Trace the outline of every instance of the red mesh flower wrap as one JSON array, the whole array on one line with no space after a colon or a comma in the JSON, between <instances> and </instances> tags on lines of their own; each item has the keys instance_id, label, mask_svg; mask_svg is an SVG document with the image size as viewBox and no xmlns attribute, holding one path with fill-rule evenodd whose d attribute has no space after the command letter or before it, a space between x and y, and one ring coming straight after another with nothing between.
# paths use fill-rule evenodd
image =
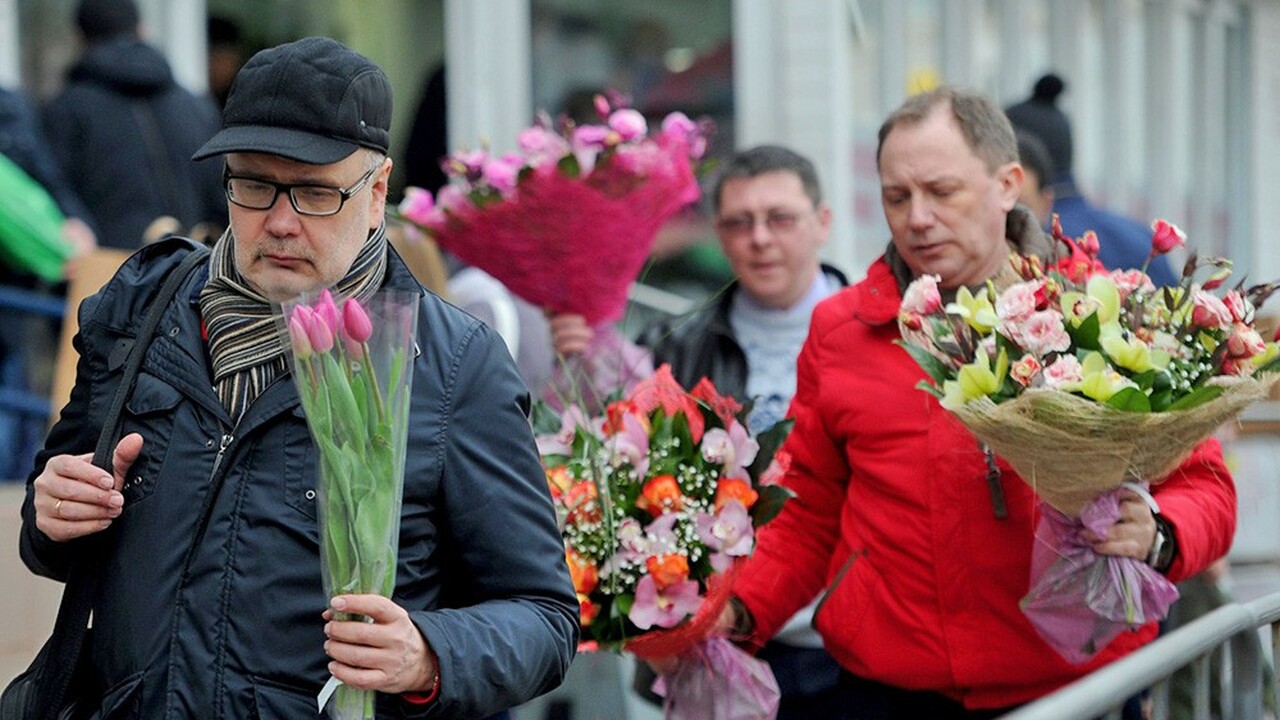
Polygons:
<instances>
[{"instance_id":1,"label":"red mesh flower wrap","mask_svg":"<svg viewBox=\"0 0 1280 720\"><path fill-rule=\"evenodd\" d=\"M552 312L582 314L592 325L621 317L629 287L641 269L659 229L671 215L700 197L692 164L705 150L704 128L678 112L663 120L660 132L649 138L645 118L626 106L612 109L602 96L596 107L605 124L576 125L564 120L555 131L545 115L518 136L519 152L496 157L483 150L454 153L442 165L457 182L440 190L437 198L416 188L408 188L399 216L426 229L443 248L498 279L517 295Z\"/></svg>"},{"instance_id":2,"label":"red mesh flower wrap","mask_svg":"<svg viewBox=\"0 0 1280 720\"><path fill-rule=\"evenodd\" d=\"M591 324L617 319L625 306L628 287L640 271L660 227L672 214L698 198L698 189L687 154L678 140L658 139L660 153L642 178L628 174L617 155L586 177L569 177L554 167L538 167L520 181L514 197L480 207L468 206L451 213L444 226L434 233L437 241L464 261L483 269L528 302L556 312L580 313Z\"/></svg>"}]
</instances>

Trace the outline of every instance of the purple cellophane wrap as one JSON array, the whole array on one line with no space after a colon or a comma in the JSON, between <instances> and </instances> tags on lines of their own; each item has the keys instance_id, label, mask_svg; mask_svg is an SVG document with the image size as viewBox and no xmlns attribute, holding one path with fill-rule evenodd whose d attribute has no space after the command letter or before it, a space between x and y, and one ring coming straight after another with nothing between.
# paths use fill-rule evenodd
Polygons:
<instances>
[{"instance_id":1,"label":"purple cellophane wrap","mask_svg":"<svg viewBox=\"0 0 1280 720\"><path fill-rule=\"evenodd\" d=\"M1178 595L1176 587L1165 577L1142 561L1129 557L1098 555L1082 535L1086 528L1101 537L1120 518L1120 489L1101 494L1081 512L1079 520L1072 519L1043 502L1032 557L1030 591L1020 603L1022 610L1045 641L1070 662L1078 664L1090 659L1120 633L1164 618Z\"/></svg>"},{"instance_id":2,"label":"purple cellophane wrap","mask_svg":"<svg viewBox=\"0 0 1280 720\"><path fill-rule=\"evenodd\" d=\"M657 679L653 687L654 692L664 697L664 719L669 720L776 720L781 695L768 663L753 657L723 637L714 637L700 643L681 655L674 671Z\"/></svg>"}]
</instances>

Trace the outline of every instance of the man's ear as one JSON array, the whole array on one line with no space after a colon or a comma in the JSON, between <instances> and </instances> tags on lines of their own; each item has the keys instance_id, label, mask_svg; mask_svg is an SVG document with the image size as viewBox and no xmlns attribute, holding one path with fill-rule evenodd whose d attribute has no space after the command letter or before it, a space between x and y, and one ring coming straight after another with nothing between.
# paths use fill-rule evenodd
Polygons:
<instances>
[{"instance_id":1,"label":"man's ear","mask_svg":"<svg viewBox=\"0 0 1280 720\"><path fill-rule=\"evenodd\" d=\"M383 222L383 218L386 208L386 203L389 186L389 177L393 163L390 157L384 158L380 167L371 178L369 230L375 229Z\"/></svg>"},{"instance_id":2,"label":"man's ear","mask_svg":"<svg viewBox=\"0 0 1280 720\"><path fill-rule=\"evenodd\" d=\"M1009 162L997 169L995 175L995 180L999 184L1002 209L1006 212L1012 209L1019 199L1025 179L1025 172L1019 162Z\"/></svg>"}]
</instances>

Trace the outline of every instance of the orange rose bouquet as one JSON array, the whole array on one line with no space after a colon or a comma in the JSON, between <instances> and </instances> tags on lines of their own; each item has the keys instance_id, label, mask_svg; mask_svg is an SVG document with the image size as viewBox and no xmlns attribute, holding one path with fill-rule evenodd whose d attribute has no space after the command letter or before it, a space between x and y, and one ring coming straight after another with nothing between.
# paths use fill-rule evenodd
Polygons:
<instances>
[{"instance_id":1,"label":"orange rose bouquet","mask_svg":"<svg viewBox=\"0 0 1280 720\"><path fill-rule=\"evenodd\" d=\"M581 608L584 649L624 649L645 657L677 655L706 638L727 597L737 561L753 552L756 529L778 513L791 492L770 482L781 474L776 451L790 429L787 420L752 438L744 426L741 404L720 395L706 378L690 392L680 387L665 364L624 398L608 405L604 417L590 418L575 404L559 413L540 405L535 416L539 447L564 540L566 554Z\"/></svg>"}]
</instances>

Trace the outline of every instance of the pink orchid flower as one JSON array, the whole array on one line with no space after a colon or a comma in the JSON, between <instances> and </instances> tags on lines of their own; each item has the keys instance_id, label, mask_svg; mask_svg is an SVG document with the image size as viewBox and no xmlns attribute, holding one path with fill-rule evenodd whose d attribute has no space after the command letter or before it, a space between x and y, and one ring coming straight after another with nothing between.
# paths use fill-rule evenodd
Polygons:
<instances>
[{"instance_id":1,"label":"pink orchid flower","mask_svg":"<svg viewBox=\"0 0 1280 720\"><path fill-rule=\"evenodd\" d=\"M404 197L398 208L400 214L412 222L421 225L433 225L436 215L434 198L431 193L421 188L409 186L404 189Z\"/></svg>"},{"instance_id":2,"label":"pink orchid flower","mask_svg":"<svg viewBox=\"0 0 1280 720\"><path fill-rule=\"evenodd\" d=\"M653 627L672 628L679 624L688 616L696 613L702 602L697 581L688 580L675 583L660 591L653 577L646 574L637 584L634 602L628 616L635 625L642 630L647 630Z\"/></svg>"},{"instance_id":3,"label":"pink orchid flower","mask_svg":"<svg viewBox=\"0 0 1280 720\"><path fill-rule=\"evenodd\" d=\"M753 547L754 535L750 516L741 502L734 500L725 504L717 514L699 513L695 520L698 537L714 552L710 557L711 564L717 572L726 572L733 561L732 557L741 557L749 555Z\"/></svg>"},{"instance_id":4,"label":"pink orchid flower","mask_svg":"<svg viewBox=\"0 0 1280 720\"><path fill-rule=\"evenodd\" d=\"M704 459L712 463L722 464L725 477L748 478L746 470L754 461L760 446L737 420L731 422L728 429L714 428L707 430L702 439L701 450Z\"/></svg>"},{"instance_id":5,"label":"pink orchid flower","mask_svg":"<svg viewBox=\"0 0 1280 720\"><path fill-rule=\"evenodd\" d=\"M605 441L605 446L616 455L626 459L640 477L645 477L648 472L649 435L643 424L638 417L630 413L624 413L621 417L621 429Z\"/></svg>"},{"instance_id":6,"label":"pink orchid flower","mask_svg":"<svg viewBox=\"0 0 1280 720\"><path fill-rule=\"evenodd\" d=\"M614 111L608 118L608 126L619 135L623 142L628 142L643 136L647 133L647 123L643 115L636 110L629 108L625 108Z\"/></svg>"},{"instance_id":7,"label":"pink orchid flower","mask_svg":"<svg viewBox=\"0 0 1280 720\"><path fill-rule=\"evenodd\" d=\"M581 409L575 405L569 405L561 416L561 426L555 433L548 435L541 435L536 438L536 444L540 455L570 455L575 434L577 427L589 428L589 424Z\"/></svg>"}]
</instances>

